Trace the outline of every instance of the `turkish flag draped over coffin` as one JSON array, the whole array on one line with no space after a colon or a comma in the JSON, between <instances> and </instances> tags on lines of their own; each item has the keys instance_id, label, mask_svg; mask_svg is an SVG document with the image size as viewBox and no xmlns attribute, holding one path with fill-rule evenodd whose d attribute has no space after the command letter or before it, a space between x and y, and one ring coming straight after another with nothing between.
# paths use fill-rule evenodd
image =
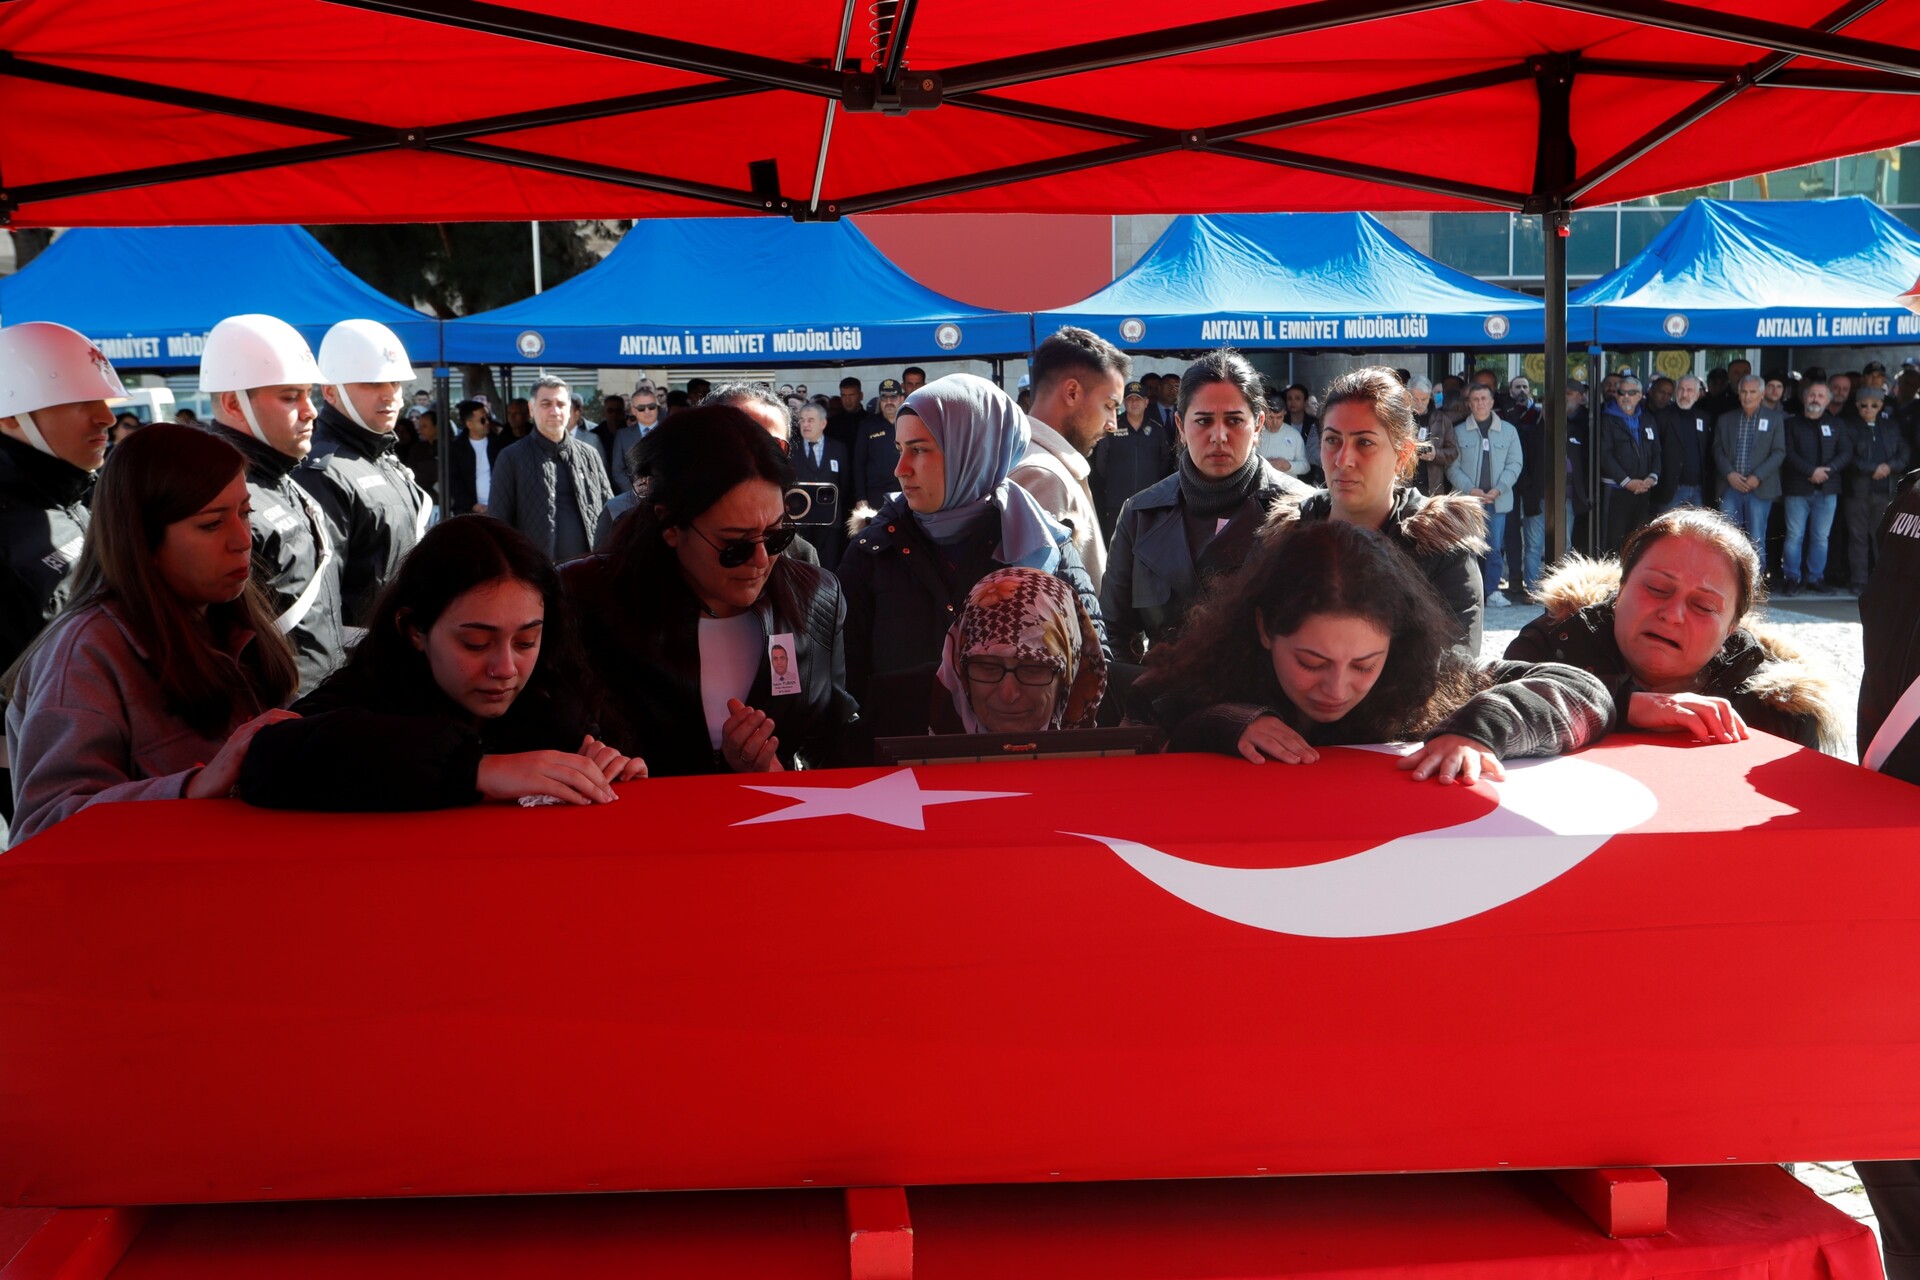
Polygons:
<instances>
[{"instance_id":1,"label":"turkish flag draped over coffin","mask_svg":"<svg viewBox=\"0 0 1920 1280\"><path fill-rule=\"evenodd\" d=\"M100 805L0 858L0 1196L18 1204L99 1204L672 1188L1001 1182L1920 1156L1919 791L1763 736L1725 748L1623 740L1474 789L1412 783L1381 753L1336 749L1308 768L1181 756L645 781L598 809L476 809L403 816L287 815L225 802Z\"/></svg>"}]
</instances>

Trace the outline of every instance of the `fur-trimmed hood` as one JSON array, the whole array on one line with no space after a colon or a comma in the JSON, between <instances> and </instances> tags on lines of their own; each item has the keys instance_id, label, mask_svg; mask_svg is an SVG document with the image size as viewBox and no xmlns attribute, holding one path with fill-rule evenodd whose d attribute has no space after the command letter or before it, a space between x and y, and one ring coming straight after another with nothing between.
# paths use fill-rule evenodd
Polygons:
<instances>
[{"instance_id":1,"label":"fur-trimmed hood","mask_svg":"<svg viewBox=\"0 0 1920 1280\"><path fill-rule=\"evenodd\" d=\"M1836 754L1844 740L1844 719L1830 672L1808 657L1779 630L1749 617L1730 635L1721 655L1730 657L1750 645L1759 650L1760 660L1737 690L1777 706L1788 715L1811 717L1818 727L1822 750ZM1611 627L1611 607L1621 585L1621 566L1613 558L1592 559L1573 553L1542 580L1538 594L1550 622L1558 623L1588 609L1606 606L1606 624Z\"/></svg>"},{"instance_id":2,"label":"fur-trimmed hood","mask_svg":"<svg viewBox=\"0 0 1920 1280\"><path fill-rule=\"evenodd\" d=\"M1487 552L1487 519L1482 502L1466 494L1427 495L1410 486L1400 486L1385 525L1415 558L1425 559L1461 550L1477 556ZM1284 494L1273 505L1258 537L1264 542L1300 519L1325 519L1331 515L1331 498L1325 490L1316 490L1304 495Z\"/></svg>"}]
</instances>

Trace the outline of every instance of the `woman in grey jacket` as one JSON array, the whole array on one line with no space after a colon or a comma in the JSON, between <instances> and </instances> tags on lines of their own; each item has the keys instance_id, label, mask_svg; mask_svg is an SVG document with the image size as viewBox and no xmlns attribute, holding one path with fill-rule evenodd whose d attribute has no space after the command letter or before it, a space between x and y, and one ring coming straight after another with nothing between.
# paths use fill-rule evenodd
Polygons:
<instances>
[{"instance_id":1,"label":"woman in grey jacket","mask_svg":"<svg viewBox=\"0 0 1920 1280\"><path fill-rule=\"evenodd\" d=\"M253 732L292 713L278 710L297 686L293 654L253 578L245 461L235 448L207 432L161 423L138 432L114 450L95 490L92 522L77 572L73 605L54 621L0 684L7 699L6 729L17 809L9 838L15 845L97 801L222 797L232 791Z\"/></svg>"}]
</instances>

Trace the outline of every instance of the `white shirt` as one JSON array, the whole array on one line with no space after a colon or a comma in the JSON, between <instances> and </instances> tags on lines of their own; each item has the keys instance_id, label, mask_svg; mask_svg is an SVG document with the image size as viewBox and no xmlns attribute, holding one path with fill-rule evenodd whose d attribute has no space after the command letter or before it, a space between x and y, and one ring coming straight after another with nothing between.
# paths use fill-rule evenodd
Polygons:
<instances>
[{"instance_id":1,"label":"white shirt","mask_svg":"<svg viewBox=\"0 0 1920 1280\"><path fill-rule=\"evenodd\" d=\"M491 464L487 438L468 436L467 440L474 450L475 458L475 479L477 502L482 505L488 504L490 498Z\"/></svg>"},{"instance_id":2,"label":"white shirt","mask_svg":"<svg viewBox=\"0 0 1920 1280\"><path fill-rule=\"evenodd\" d=\"M1306 446L1300 429L1289 423L1284 423L1275 431L1262 430L1259 437L1259 452L1262 457L1269 460L1284 458L1290 465L1288 474L1304 480L1307 471Z\"/></svg>"},{"instance_id":3,"label":"white shirt","mask_svg":"<svg viewBox=\"0 0 1920 1280\"><path fill-rule=\"evenodd\" d=\"M717 750L721 746L723 726L728 718L727 702L730 698L744 700L750 691L766 647L766 640L757 615L750 611L733 617L721 619L701 617L698 624L701 698L712 747Z\"/></svg>"}]
</instances>

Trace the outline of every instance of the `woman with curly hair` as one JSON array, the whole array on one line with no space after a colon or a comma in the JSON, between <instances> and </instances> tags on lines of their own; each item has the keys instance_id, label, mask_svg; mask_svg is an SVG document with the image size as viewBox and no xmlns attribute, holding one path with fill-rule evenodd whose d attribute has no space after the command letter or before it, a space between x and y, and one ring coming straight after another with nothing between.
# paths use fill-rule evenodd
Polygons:
<instances>
[{"instance_id":1,"label":"woman with curly hair","mask_svg":"<svg viewBox=\"0 0 1920 1280\"><path fill-rule=\"evenodd\" d=\"M1454 649L1455 622L1412 559L1380 532L1343 520L1273 524L1243 573L1221 581L1195 608L1179 641L1158 650L1131 695L1134 714L1160 724L1171 749L1238 754L1253 762L1313 763L1319 746L1407 741L1425 744L1401 762L1416 778L1450 782L1502 777L1501 759L1562 754L1599 739L1614 716L1605 685L1590 674L1557 664L1471 663Z\"/></svg>"}]
</instances>

